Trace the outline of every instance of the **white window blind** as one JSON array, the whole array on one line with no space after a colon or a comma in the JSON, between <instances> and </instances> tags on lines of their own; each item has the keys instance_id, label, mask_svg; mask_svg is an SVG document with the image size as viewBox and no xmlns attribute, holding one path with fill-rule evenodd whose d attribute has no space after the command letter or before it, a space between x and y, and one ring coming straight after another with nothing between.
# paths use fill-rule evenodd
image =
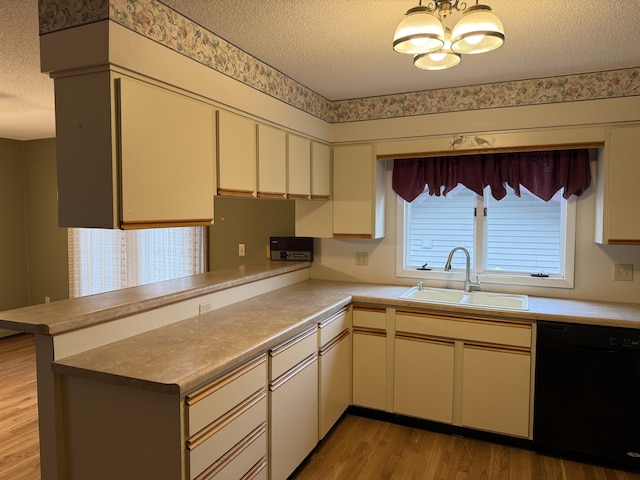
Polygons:
<instances>
[{"instance_id":1,"label":"white window blind","mask_svg":"<svg viewBox=\"0 0 640 480\"><path fill-rule=\"evenodd\" d=\"M409 242L408 259L409 265L420 266L427 262L430 267L444 268L450 250L457 245L467 248L473 259L474 235L475 228L473 216L477 194L459 185L446 196L430 196L425 192L412 202L406 204L408 235ZM452 268L464 268L465 260L463 255L453 257Z\"/></svg>"},{"instance_id":2,"label":"white window blind","mask_svg":"<svg viewBox=\"0 0 640 480\"><path fill-rule=\"evenodd\" d=\"M508 196L497 202L487 189L483 198L460 185L445 197L430 196L425 192L410 203L405 203L405 267L416 268L426 263L435 270L442 269L452 248L462 246L470 252L472 270L478 273L503 273L560 275L564 273L562 262L565 201L560 190L550 202L544 202L522 188L520 198L507 186ZM465 255L453 255L452 269L465 269Z\"/></svg>"},{"instance_id":3,"label":"white window blind","mask_svg":"<svg viewBox=\"0 0 640 480\"><path fill-rule=\"evenodd\" d=\"M82 296L201 273L206 270L206 227L182 227L123 231L119 230L68 228L68 242L70 297Z\"/></svg>"}]
</instances>

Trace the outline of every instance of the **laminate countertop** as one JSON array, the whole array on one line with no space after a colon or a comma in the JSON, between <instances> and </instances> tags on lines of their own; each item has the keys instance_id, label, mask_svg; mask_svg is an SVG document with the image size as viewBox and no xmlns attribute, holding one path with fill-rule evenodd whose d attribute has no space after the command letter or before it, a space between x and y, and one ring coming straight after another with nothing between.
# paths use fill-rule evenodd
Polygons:
<instances>
[{"instance_id":1,"label":"laminate countertop","mask_svg":"<svg viewBox=\"0 0 640 480\"><path fill-rule=\"evenodd\" d=\"M150 390L184 395L245 360L265 352L282 341L352 303L360 305L387 307L456 315L468 315L478 318L530 322L542 320L636 328L640 328L640 304L626 304L529 297L529 311L492 310L467 306L429 304L398 298L410 287L312 280L307 280L285 287L200 315L58 360L52 365L55 372L68 375L80 375Z\"/></svg>"}]
</instances>

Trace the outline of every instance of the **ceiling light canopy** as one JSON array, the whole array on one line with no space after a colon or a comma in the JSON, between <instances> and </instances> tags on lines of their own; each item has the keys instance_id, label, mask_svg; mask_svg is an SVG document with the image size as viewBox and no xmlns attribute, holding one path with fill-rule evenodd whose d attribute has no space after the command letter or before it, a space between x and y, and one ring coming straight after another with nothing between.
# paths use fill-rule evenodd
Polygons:
<instances>
[{"instance_id":1,"label":"ceiling light canopy","mask_svg":"<svg viewBox=\"0 0 640 480\"><path fill-rule=\"evenodd\" d=\"M475 54L488 52L502 46L505 38L503 24L487 5L476 4L467 8L467 4L458 0L433 0L425 7L420 0L419 5L407 11L406 16L397 26L393 41L393 47L396 52L414 55L414 65L418 68L428 70L440 70L452 67L460 63L462 54ZM463 16L455 25L452 31L445 25L445 21L454 9L463 12Z\"/></svg>"}]
</instances>

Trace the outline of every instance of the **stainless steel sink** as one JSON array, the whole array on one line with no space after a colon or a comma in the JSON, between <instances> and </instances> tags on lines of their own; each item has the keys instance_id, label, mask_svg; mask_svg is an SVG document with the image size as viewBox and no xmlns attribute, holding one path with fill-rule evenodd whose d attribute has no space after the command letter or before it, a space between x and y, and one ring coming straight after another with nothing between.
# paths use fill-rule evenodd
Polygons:
<instances>
[{"instance_id":1,"label":"stainless steel sink","mask_svg":"<svg viewBox=\"0 0 640 480\"><path fill-rule=\"evenodd\" d=\"M413 287L399 297L405 299L428 303L459 305L467 305L477 307L492 309L525 311L529 309L527 295L507 294L484 292L466 292L458 290L435 288L424 288L421 290L417 287Z\"/></svg>"}]
</instances>

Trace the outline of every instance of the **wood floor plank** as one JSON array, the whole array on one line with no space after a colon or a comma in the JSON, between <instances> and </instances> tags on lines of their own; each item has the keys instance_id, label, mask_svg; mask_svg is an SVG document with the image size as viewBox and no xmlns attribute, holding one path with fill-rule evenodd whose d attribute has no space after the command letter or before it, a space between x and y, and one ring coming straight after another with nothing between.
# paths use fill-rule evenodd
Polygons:
<instances>
[{"instance_id":1,"label":"wood floor plank","mask_svg":"<svg viewBox=\"0 0 640 480\"><path fill-rule=\"evenodd\" d=\"M640 474L601 467L538 454L532 451L392 424L359 416L345 415L307 460L295 473L292 478L296 480L376 480L380 479L403 480L640 480Z\"/></svg>"},{"instance_id":2,"label":"wood floor plank","mask_svg":"<svg viewBox=\"0 0 640 480\"><path fill-rule=\"evenodd\" d=\"M33 336L22 334L0 339L0 480L40 480L40 473L37 400L36 385L35 343Z\"/></svg>"}]
</instances>

